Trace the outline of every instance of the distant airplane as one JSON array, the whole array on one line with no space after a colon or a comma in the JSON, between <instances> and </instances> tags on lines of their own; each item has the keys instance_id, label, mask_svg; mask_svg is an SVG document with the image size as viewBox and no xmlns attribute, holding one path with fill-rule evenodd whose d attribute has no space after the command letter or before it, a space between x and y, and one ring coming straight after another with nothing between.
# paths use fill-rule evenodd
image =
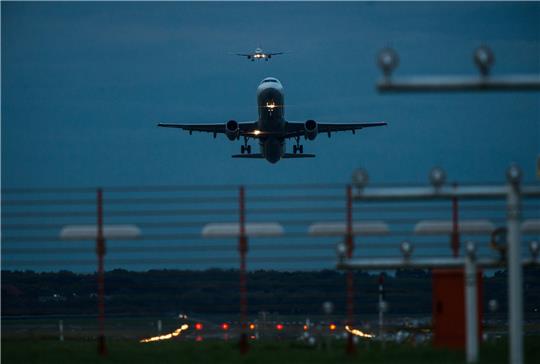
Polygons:
<instances>
[{"instance_id":1,"label":"distant airplane","mask_svg":"<svg viewBox=\"0 0 540 364\"><path fill-rule=\"evenodd\" d=\"M236 55L245 57L249 60L253 61L257 60L264 59L267 61L275 55L281 55L285 53L283 52L276 52L274 53L264 52L261 48L257 47L254 52L245 54L246 53L236 53Z\"/></svg>"},{"instance_id":2,"label":"distant airplane","mask_svg":"<svg viewBox=\"0 0 540 364\"><path fill-rule=\"evenodd\" d=\"M303 146L299 143L302 136L308 140L314 140L319 133L327 133L329 138L332 132L350 131L354 134L356 130L364 128L387 125L387 122L355 123L321 123L314 120L308 120L304 122L296 122L286 121L284 117L284 94L282 84L276 78L268 77L261 82L257 89L257 97L259 116L256 121L243 122L239 123L235 120L230 120L226 123L208 124L181 124L159 123L159 127L178 128L189 131L190 135L194 131L212 133L215 139L218 133L225 134L232 142L243 137L244 143L241 147L241 154L233 155L232 158L256 158L265 159L271 163L276 163L282 158L302 158L315 157L315 154L303 154ZM251 147L248 143L249 138L258 139L261 153L251 154ZM293 147L293 153L285 153L285 139L294 138L296 143Z\"/></svg>"}]
</instances>

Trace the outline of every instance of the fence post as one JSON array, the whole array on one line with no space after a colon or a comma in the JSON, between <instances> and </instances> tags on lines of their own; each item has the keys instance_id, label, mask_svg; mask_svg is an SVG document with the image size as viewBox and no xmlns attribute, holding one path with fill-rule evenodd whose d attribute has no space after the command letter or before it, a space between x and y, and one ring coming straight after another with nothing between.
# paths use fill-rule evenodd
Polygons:
<instances>
[{"instance_id":1,"label":"fence post","mask_svg":"<svg viewBox=\"0 0 540 364\"><path fill-rule=\"evenodd\" d=\"M478 360L478 315L477 292L477 272L475 258L475 246L473 242L468 242L466 247L464 281L465 285L466 331L466 359L467 363L476 363Z\"/></svg>"},{"instance_id":2,"label":"fence post","mask_svg":"<svg viewBox=\"0 0 540 364\"><path fill-rule=\"evenodd\" d=\"M240 321L241 326L240 343L240 351L243 355L249 350L247 334L247 293L246 258L248 247L248 245L245 228L245 193L244 186L241 186L239 192L239 241L238 248L240 255L240 310L241 314Z\"/></svg>"},{"instance_id":3,"label":"fence post","mask_svg":"<svg viewBox=\"0 0 540 364\"><path fill-rule=\"evenodd\" d=\"M98 259L98 317L99 325L98 348L98 352L100 356L106 356L107 352L105 337L105 329L104 325L105 315L104 300L105 302L104 279L104 267L105 245L105 241L103 233L103 215L102 188L97 188L97 228L96 251Z\"/></svg>"},{"instance_id":4,"label":"fence post","mask_svg":"<svg viewBox=\"0 0 540 364\"><path fill-rule=\"evenodd\" d=\"M513 364L523 364L523 306L522 271L520 245L521 241L520 223L521 217L520 185L521 171L516 165L512 165L507 171L508 186L507 203L507 240L508 288L508 304L510 355L509 362Z\"/></svg>"},{"instance_id":5,"label":"fence post","mask_svg":"<svg viewBox=\"0 0 540 364\"><path fill-rule=\"evenodd\" d=\"M346 192L347 201L346 202L346 209L347 227L346 238L347 258L351 260L354 248L353 227L352 202L352 189L351 185L347 185ZM353 270L347 270L347 324L349 327L353 327L354 321L354 274ZM350 331L348 334L346 350L347 354L352 355L355 353L355 347L353 339L353 335Z\"/></svg>"},{"instance_id":6,"label":"fence post","mask_svg":"<svg viewBox=\"0 0 540 364\"><path fill-rule=\"evenodd\" d=\"M378 299L378 307L379 313L378 311L379 316L378 318L379 320L378 325L379 323L379 337L384 347L384 342L383 338L384 328L383 326L384 322L384 313L386 302L385 303L384 284L384 274L380 272L379 277L378 284L379 284L378 288L379 292Z\"/></svg>"},{"instance_id":7,"label":"fence post","mask_svg":"<svg viewBox=\"0 0 540 364\"><path fill-rule=\"evenodd\" d=\"M63 320L59 320L59 341L64 341L64 329Z\"/></svg>"},{"instance_id":8,"label":"fence post","mask_svg":"<svg viewBox=\"0 0 540 364\"><path fill-rule=\"evenodd\" d=\"M458 257L459 253L460 244L459 221L459 216L458 197L453 195L452 200L452 224L451 243L451 247L454 257ZM457 183L455 183L453 188L457 188Z\"/></svg>"}]
</instances>

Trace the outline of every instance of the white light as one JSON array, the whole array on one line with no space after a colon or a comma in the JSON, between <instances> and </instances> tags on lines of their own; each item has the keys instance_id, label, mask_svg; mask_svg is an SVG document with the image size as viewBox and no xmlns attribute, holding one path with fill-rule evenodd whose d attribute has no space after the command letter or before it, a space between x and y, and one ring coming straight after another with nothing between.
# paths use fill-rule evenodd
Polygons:
<instances>
[{"instance_id":1,"label":"white light","mask_svg":"<svg viewBox=\"0 0 540 364\"><path fill-rule=\"evenodd\" d=\"M317 222L309 226L308 231L308 235L329 236L341 236L347 233L347 226L345 222L335 221L337 222ZM388 224L382 221L371 221L373 222L364 223L354 222L352 228L354 234L371 235L383 235L389 232Z\"/></svg>"},{"instance_id":2,"label":"white light","mask_svg":"<svg viewBox=\"0 0 540 364\"><path fill-rule=\"evenodd\" d=\"M60 238L66 240L92 240L97 238L97 225L67 225L62 228L60 234ZM103 237L106 239L133 239L138 238L141 234L140 229L134 225L103 225Z\"/></svg>"},{"instance_id":3,"label":"white light","mask_svg":"<svg viewBox=\"0 0 540 364\"><path fill-rule=\"evenodd\" d=\"M284 231L283 227L280 223L262 222L257 223L245 223L245 235L249 237L267 237L283 235ZM206 238L229 237L238 237L240 234L240 228L238 223L209 223L203 227L202 236Z\"/></svg>"},{"instance_id":4,"label":"white light","mask_svg":"<svg viewBox=\"0 0 540 364\"><path fill-rule=\"evenodd\" d=\"M262 132L260 130L256 130L252 133L254 133L254 135L258 135Z\"/></svg>"},{"instance_id":5,"label":"white light","mask_svg":"<svg viewBox=\"0 0 540 364\"><path fill-rule=\"evenodd\" d=\"M275 108L277 107L277 106L274 101L270 101L266 103L266 107L271 111Z\"/></svg>"}]
</instances>

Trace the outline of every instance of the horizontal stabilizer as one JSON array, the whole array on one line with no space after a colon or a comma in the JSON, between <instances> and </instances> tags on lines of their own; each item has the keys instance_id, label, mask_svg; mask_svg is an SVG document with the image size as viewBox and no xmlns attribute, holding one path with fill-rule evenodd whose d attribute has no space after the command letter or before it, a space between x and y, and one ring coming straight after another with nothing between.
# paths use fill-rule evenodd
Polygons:
<instances>
[{"instance_id":1,"label":"horizontal stabilizer","mask_svg":"<svg viewBox=\"0 0 540 364\"><path fill-rule=\"evenodd\" d=\"M240 154L232 155L232 158L247 158L260 159L264 159L264 156L260 153L255 153L253 154Z\"/></svg>"},{"instance_id":2,"label":"horizontal stabilizer","mask_svg":"<svg viewBox=\"0 0 540 364\"><path fill-rule=\"evenodd\" d=\"M315 157L315 154L296 154L286 153L281 157L284 159L301 158L311 158Z\"/></svg>"}]
</instances>

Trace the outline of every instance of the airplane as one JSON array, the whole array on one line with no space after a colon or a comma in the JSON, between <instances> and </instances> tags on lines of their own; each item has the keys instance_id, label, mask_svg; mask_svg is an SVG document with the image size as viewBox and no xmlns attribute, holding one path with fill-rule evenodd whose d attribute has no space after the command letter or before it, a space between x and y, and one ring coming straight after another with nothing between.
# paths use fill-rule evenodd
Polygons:
<instances>
[{"instance_id":1,"label":"airplane","mask_svg":"<svg viewBox=\"0 0 540 364\"><path fill-rule=\"evenodd\" d=\"M249 60L253 61L257 60L264 59L267 61L271 58L276 55L280 55L284 54L284 52L280 52L270 53L265 52L259 47L257 48L256 48L254 52L246 54L244 53L236 53L236 55L245 57Z\"/></svg>"},{"instance_id":2,"label":"airplane","mask_svg":"<svg viewBox=\"0 0 540 364\"><path fill-rule=\"evenodd\" d=\"M231 119L225 123L203 124L183 124L159 123L158 127L177 128L189 131L190 135L195 131L212 133L214 138L219 134L224 134L232 141L243 138L244 143L241 147L241 154L232 155L233 158L246 158L265 159L272 164L276 163L281 159L304 158L313 158L315 154L304 154L303 145L300 144L300 137L311 141L315 139L319 133L325 133L330 137L333 132L350 131L354 134L356 130L369 127L384 126L387 122L336 123L323 123L311 119L304 122L287 121L284 116L284 94L283 87L280 81L273 77L266 77L259 85L257 89L257 101L259 113L258 119L254 121L240 122ZM249 138L259 140L260 153L251 153L251 147L248 143ZM293 139L297 142L293 146L293 153L285 153L285 143L286 139Z\"/></svg>"}]
</instances>

